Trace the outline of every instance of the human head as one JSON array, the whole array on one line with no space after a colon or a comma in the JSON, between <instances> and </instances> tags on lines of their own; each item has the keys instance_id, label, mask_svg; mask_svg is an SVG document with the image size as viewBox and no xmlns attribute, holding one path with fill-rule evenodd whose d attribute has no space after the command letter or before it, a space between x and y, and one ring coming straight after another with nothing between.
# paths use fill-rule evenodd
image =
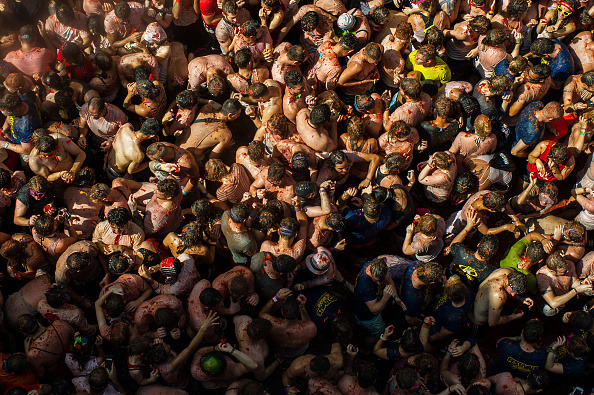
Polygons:
<instances>
[{"instance_id":1,"label":"human head","mask_svg":"<svg viewBox=\"0 0 594 395\"><path fill-rule=\"evenodd\" d=\"M480 364L478 356L474 354L470 353L465 353L461 358L458 367L459 372L461 377L462 385L466 387L475 379L480 370Z\"/></svg>"},{"instance_id":2,"label":"human head","mask_svg":"<svg viewBox=\"0 0 594 395\"><path fill-rule=\"evenodd\" d=\"M159 308L155 311L154 318L154 322L157 327L162 327L167 330L171 330L175 328L178 324L179 318L177 314L174 310L170 308L166 308L162 307L163 308Z\"/></svg>"},{"instance_id":3,"label":"human head","mask_svg":"<svg viewBox=\"0 0 594 395\"><path fill-rule=\"evenodd\" d=\"M120 1L115 4L114 9L114 13L119 22L127 22L131 14L131 9L127 1Z\"/></svg>"},{"instance_id":4,"label":"human head","mask_svg":"<svg viewBox=\"0 0 594 395\"><path fill-rule=\"evenodd\" d=\"M555 42L548 38L541 37L534 40L530 46L530 51L536 56L543 58L548 59L555 50Z\"/></svg>"},{"instance_id":5,"label":"human head","mask_svg":"<svg viewBox=\"0 0 594 395\"><path fill-rule=\"evenodd\" d=\"M591 351L586 341L583 337L578 336L568 337L567 344L567 350L569 354L575 358L583 359L588 356Z\"/></svg>"},{"instance_id":6,"label":"human head","mask_svg":"<svg viewBox=\"0 0 594 395\"><path fill-rule=\"evenodd\" d=\"M22 110L24 102L22 100L16 93L6 93L0 101L0 109L5 116L20 115L22 111L18 110Z\"/></svg>"},{"instance_id":7,"label":"human head","mask_svg":"<svg viewBox=\"0 0 594 395\"><path fill-rule=\"evenodd\" d=\"M390 174L394 175L400 173L404 168L406 164L406 159L401 153L397 152L392 152L386 156L384 164L385 164L386 168Z\"/></svg>"},{"instance_id":8,"label":"human head","mask_svg":"<svg viewBox=\"0 0 594 395\"><path fill-rule=\"evenodd\" d=\"M47 214L43 214L38 217L34 223L34 229L39 236L43 238L44 237L52 236L55 232L56 226L54 219L51 215Z\"/></svg>"},{"instance_id":9,"label":"human head","mask_svg":"<svg viewBox=\"0 0 594 395\"><path fill-rule=\"evenodd\" d=\"M414 329L408 329L403 332L400 344L404 351L408 353L417 353L423 350L422 344L420 340L419 335Z\"/></svg>"},{"instance_id":10,"label":"human head","mask_svg":"<svg viewBox=\"0 0 594 395\"><path fill-rule=\"evenodd\" d=\"M239 300L247 296L249 291L249 285L246 279L241 275L237 275L231 279L229 283L229 292L232 298L236 300Z\"/></svg>"},{"instance_id":11,"label":"human head","mask_svg":"<svg viewBox=\"0 0 594 395\"><path fill-rule=\"evenodd\" d=\"M286 274L294 270L297 264L296 260L292 257L288 255L282 254L275 258L269 257L272 262L272 268L277 272L282 274Z\"/></svg>"},{"instance_id":12,"label":"human head","mask_svg":"<svg viewBox=\"0 0 594 395\"><path fill-rule=\"evenodd\" d=\"M249 207L246 204L242 203L237 203L231 208L230 213L230 218L233 222L238 223L243 223L249 217L250 211Z\"/></svg>"},{"instance_id":13,"label":"human head","mask_svg":"<svg viewBox=\"0 0 594 395\"><path fill-rule=\"evenodd\" d=\"M267 122L266 126L271 133L280 135L283 138L287 136L288 129L288 125L286 116L280 113L276 113L271 116Z\"/></svg>"},{"instance_id":14,"label":"human head","mask_svg":"<svg viewBox=\"0 0 594 395\"><path fill-rule=\"evenodd\" d=\"M208 77L207 84L207 88L210 94L214 97L219 97L224 94L226 87L226 82L224 78L219 75L220 74L214 73L216 74L212 74Z\"/></svg>"},{"instance_id":15,"label":"human head","mask_svg":"<svg viewBox=\"0 0 594 395\"><path fill-rule=\"evenodd\" d=\"M530 64L529 63L526 57L522 56L523 55L519 55L515 57L509 62L508 68L509 72L514 76L520 75L522 73L528 68Z\"/></svg>"},{"instance_id":16,"label":"human head","mask_svg":"<svg viewBox=\"0 0 594 395\"><path fill-rule=\"evenodd\" d=\"M150 99L158 97L160 92L156 85L154 85L152 81L147 79L141 80L136 82L137 91L140 96L144 98L150 98Z\"/></svg>"},{"instance_id":17,"label":"human head","mask_svg":"<svg viewBox=\"0 0 594 395\"><path fill-rule=\"evenodd\" d=\"M485 208L492 212L500 212L504 209L506 202L504 195L500 193L491 191L483 196L483 204Z\"/></svg>"},{"instance_id":18,"label":"human head","mask_svg":"<svg viewBox=\"0 0 594 395\"><path fill-rule=\"evenodd\" d=\"M380 203L371 198L364 200L363 211L365 218L368 222L373 223L378 220L381 214L382 206Z\"/></svg>"},{"instance_id":19,"label":"human head","mask_svg":"<svg viewBox=\"0 0 594 395\"><path fill-rule=\"evenodd\" d=\"M84 251L76 251L71 253L66 260L66 266L69 271L79 272L87 268L91 265L92 261L92 257L88 252Z\"/></svg>"},{"instance_id":20,"label":"human head","mask_svg":"<svg viewBox=\"0 0 594 395\"><path fill-rule=\"evenodd\" d=\"M293 218L285 218L280 221L280 226L278 230L279 236L280 238L289 240L296 236L299 229L299 222Z\"/></svg>"},{"instance_id":21,"label":"human head","mask_svg":"<svg viewBox=\"0 0 594 395\"><path fill-rule=\"evenodd\" d=\"M502 95L507 92L512 88L512 82L507 76L503 75L493 75L488 81L489 90L496 95Z\"/></svg>"},{"instance_id":22,"label":"human head","mask_svg":"<svg viewBox=\"0 0 594 395\"><path fill-rule=\"evenodd\" d=\"M384 24L387 20L388 16L390 15L389 11L386 7L382 6L379 6L372 9L371 13L368 17L373 23L380 26Z\"/></svg>"},{"instance_id":23,"label":"human head","mask_svg":"<svg viewBox=\"0 0 594 395\"><path fill-rule=\"evenodd\" d=\"M568 155L568 151L567 147L563 144L559 143L555 143L550 149L549 153L547 157L550 162L557 164L559 164L563 162L567 159Z\"/></svg>"},{"instance_id":24,"label":"human head","mask_svg":"<svg viewBox=\"0 0 594 395\"><path fill-rule=\"evenodd\" d=\"M332 229L333 230L338 232L344 230L346 227L346 222L344 218L341 214L337 213L332 213L326 217L326 225Z\"/></svg>"},{"instance_id":25,"label":"human head","mask_svg":"<svg viewBox=\"0 0 594 395\"><path fill-rule=\"evenodd\" d=\"M359 369L357 377L357 381L360 387L364 389L370 388L374 384L379 373L377 369L373 365L369 363L363 363Z\"/></svg>"},{"instance_id":26,"label":"human head","mask_svg":"<svg viewBox=\"0 0 594 395\"><path fill-rule=\"evenodd\" d=\"M565 313L563 317L563 322L567 322L575 328L582 331L587 331L591 329L594 323L594 319L588 312L581 310Z\"/></svg>"},{"instance_id":27,"label":"human head","mask_svg":"<svg viewBox=\"0 0 594 395\"><path fill-rule=\"evenodd\" d=\"M272 327L272 325L270 321L266 319L260 318L254 318L246 327L246 332L249 338L254 341L257 341L268 338Z\"/></svg>"},{"instance_id":28,"label":"human head","mask_svg":"<svg viewBox=\"0 0 594 395\"><path fill-rule=\"evenodd\" d=\"M567 263L565 258L560 251L556 251L549 255L546 260L546 265L548 269L556 275L560 276L565 274L567 270Z\"/></svg>"},{"instance_id":29,"label":"human head","mask_svg":"<svg viewBox=\"0 0 594 395\"><path fill-rule=\"evenodd\" d=\"M458 275L452 275L446 282L444 286L444 291L446 295L453 303L457 304L464 303L468 289L464 283L463 283Z\"/></svg>"},{"instance_id":30,"label":"human head","mask_svg":"<svg viewBox=\"0 0 594 395\"><path fill-rule=\"evenodd\" d=\"M547 206L554 205L557 201L558 192L558 188L556 184L547 181L539 188L539 192L538 196L540 204L545 207Z\"/></svg>"},{"instance_id":31,"label":"human head","mask_svg":"<svg viewBox=\"0 0 594 395\"><path fill-rule=\"evenodd\" d=\"M402 390L406 393L413 391L419 384L419 376L417 372L410 368L406 367L397 371L395 375L395 380L398 388Z\"/></svg>"},{"instance_id":32,"label":"human head","mask_svg":"<svg viewBox=\"0 0 594 395\"><path fill-rule=\"evenodd\" d=\"M525 323L522 333L522 336L527 343L532 344L536 344L541 338L544 333L544 324L541 320L537 319L532 319Z\"/></svg>"},{"instance_id":33,"label":"human head","mask_svg":"<svg viewBox=\"0 0 594 395\"><path fill-rule=\"evenodd\" d=\"M585 73L580 77L580 81L584 84L589 91L590 91L594 90L594 70L592 70Z\"/></svg>"},{"instance_id":34,"label":"human head","mask_svg":"<svg viewBox=\"0 0 594 395\"><path fill-rule=\"evenodd\" d=\"M246 42L251 43L256 40L260 32L260 27L259 23L254 20L248 20L242 24L240 29L241 33L246 41Z\"/></svg>"},{"instance_id":35,"label":"human head","mask_svg":"<svg viewBox=\"0 0 594 395\"><path fill-rule=\"evenodd\" d=\"M130 219L130 212L126 208L122 207L115 207L110 210L107 215L107 219L109 224L114 232L121 234L125 231L125 228L128 223Z\"/></svg>"},{"instance_id":36,"label":"human head","mask_svg":"<svg viewBox=\"0 0 594 395\"><path fill-rule=\"evenodd\" d=\"M87 22L87 26L88 30L91 35L98 35L105 34L104 25L104 19L101 15L97 14L92 14L88 16ZM100 51L96 53L97 56L99 52L106 54L104 51ZM100 67L101 71L104 69Z\"/></svg>"},{"instance_id":37,"label":"human head","mask_svg":"<svg viewBox=\"0 0 594 395\"><path fill-rule=\"evenodd\" d=\"M440 280L443 274L443 270L440 265L432 262L427 262L422 265L415 270L416 274L420 281L427 285L431 284L436 283Z\"/></svg>"},{"instance_id":38,"label":"human head","mask_svg":"<svg viewBox=\"0 0 594 395\"><path fill-rule=\"evenodd\" d=\"M62 24L67 25L67 26L74 21L75 15L74 10L66 3L60 3L56 9L56 17L58 21Z\"/></svg>"},{"instance_id":39,"label":"human head","mask_svg":"<svg viewBox=\"0 0 594 395\"><path fill-rule=\"evenodd\" d=\"M29 370L30 366L28 359L25 354L21 353L15 353L6 358L6 362L4 370L8 373L11 373L16 375L20 375L25 373Z\"/></svg>"},{"instance_id":40,"label":"human head","mask_svg":"<svg viewBox=\"0 0 594 395\"><path fill-rule=\"evenodd\" d=\"M114 293L111 293L106 297L104 305L105 311L111 318L116 318L120 316L124 312L125 306L125 301L123 295Z\"/></svg>"},{"instance_id":41,"label":"human head","mask_svg":"<svg viewBox=\"0 0 594 395\"><path fill-rule=\"evenodd\" d=\"M286 55L288 60L292 61L294 65L298 65L305 61L307 56L307 53L302 46L298 45L292 45L287 51Z\"/></svg>"},{"instance_id":42,"label":"human head","mask_svg":"<svg viewBox=\"0 0 594 395\"><path fill-rule=\"evenodd\" d=\"M167 178L160 180L157 184L157 197L170 200L180 194L180 185L175 179L171 178Z\"/></svg>"},{"instance_id":43,"label":"human head","mask_svg":"<svg viewBox=\"0 0 594 395\"><path fill-rule=\"evenodd\" d=\"M305 88L303 84L304 79L303 75L300 70L290 70L286 72L284 77L284 81L290 93L294 95L305 92Z\"/></svg>"},{"instance_id":44,"label":"human head","mask_svg":"<svg viewBox=\"0 0 594 395\"><path fill-rule=\"evenodd\" d=\"M382 259L375 258L371 261L369 265L369 272L372 278L375 282L379 283L383 282L387 273L388 269L386 262Z\"/></svg>"},{"instance_id":45,"label":"human head","mask_svg":"<svg viewBox=\"0 0 594 395\"><path fill-rule=\"evenodd\" d=\"M529 8L529 4L527 0L511 0L508 4L507 8L505 11L505 16L508 18L517 18L524 14Z\"/></svg>"},{"instance_id":46,"label":"human head","mask_svg":"<svg viewBox=\"0 0 594 395\"><path fill-rule=\"evenodd\" d=\"M470 30L480 35L484 35L491 27L491 23L489 19L485 16L483 15L479 15L471 19L468 25Z\"/></svg>"},{"instance_id":47,"label":"human head","mask_svg":"<svg viewBox=\"0 0 594 395\"><path fill-rule=\"evenodd\" d=\"M405 21L401 21L396 27L394 33L394 37L402 41L407 42L412 39L413 34L413 30L411 24Z\"/></svg>"},{"instance_id":48,"label":"human head","mask_svg":"<svg viewBox=\"0 0 594 395\"><path fill-rule=\"evenodd\" d=\"M43 176L37 175L32 177L29 181L27 185L29 186L31 196L37 200L40 200L47 196L51 191L51 186L47 180Z\"/></svg>"},{"instance_id":49,"label":"human head","mask_svg":"<svg viewBox=\"0 0 594 395\"><path fill-rule=\"evenodd\" d=\"M234 99L227 99L223 104L220 111L222 115L226 116L228 121L231 121L236 119L241 115L241 111L242 107L238 100Z\"/></svg>"},{"instance_id":50,"label":"human head","mask_svg":"<svg viewBox=\"0 0 594 395\"><path fill-rule=\"evenodd\" d=\"M436 152L433 156L433 162L437 168L444 170L446 170L450 168L453 164L454 163L454 159L452 159L451 155L445 152Z\"/></svg>"},{"instance_id":51,"label":"human head","mask_svg":"<svg viewBox=\"0 0 594 395\"><path fill-rule=\"evenodd\" d=\"M479 137L483 138L487 138L491 134L492 130L492 126L490 118L483 114L479 114L475 120L474 124L474 128L475 132Z\"/></svg>"},{"instance_id":52,"label":"human head","mask_svg":"<svg viewBox=\"0 0 594 395\"><path fill-rule=\"evenodd\" d=\"M206 173L205 176L208 180L213 181L220 182L223 178L227 177L230 173L225 164L219 159L209 159L205 165L205 169Z\"/></svg>"},{"instance_id":53,"label":"human head","mask_svg":"<svg viewBox=\"0 0 594 395\"><path fill-rule=\"evenodd\" d=\"M365 133L364 124L361 118L357 116L353 116L348 119L347 124L347 132L350 137L352 142L356 142L360 139L366 137Z\"/></svg>"},{"instance_id":54,"label":"human head","mask_svg":"<svg viewBox=\"0 0 594 395\"><path fill-rule=\"evenodd\" d=\"M541 242L537 241L532 241L527 247L524 255L530 263L537 263L543 260L547 255Z\"/></svg>"},{"instance_id":55,"label":"human head","mask_svg":"<svg viewBox=\"0 0 594 395\"><path fill-rule=\"evenodd\" d=\"M502 45L506 43L508 39L507 34L504 29L499 28L497 29L493 29L487 32L482 42L485 45L493 47L497 47Z\"/></svg>"},{"instance_id":56,"label":"human head","mask_svg":"<svg viewBox=\"0 0 594 395\"><path fill-rule=\"evenodd\" d=\"M381 45L372 41L365 46L364 51L364 52L366 56L366 60L370 63L374 64L378 64L382 57L383 53L383 49Z\"/></svg>"},{"instance_id":57,"label":"human head","mask_svg":"<svg viewBox=\"0 0 594 395\"><path fill-rule=\"evenodd\" d=\"M239 8L237 5L236 1L232 0L225 0L222 4L221 9L224 16L229 22L236 24L237 22L237 13Z\"/></svg>"},{"instance_id":58,"label":"human head","mask_svg":"<svg viewBox=\"0 0 594 395\"><path fill-rule=\"evenodd\" d=\"M10 239L5 241L0 248L0 254L4 259L15 261L15 260L19 261L24 260L25 254L25 248L22 244L15 240Z\"/></svg>"},{"instance_id":59,"label":"human head","mask_svg":"<svg viewBox=\"0 0 594 395\"><path fill-rule=\"evenodd\" d=\"M563 236L566 241L574 243L580 243L584 242L586 235L586 230L583 224L574 220L566 223L563 226Z\"/></svg>"},{"instance_id":60,"label":"human head","mask_svg":"<svg viewBox=\"0 0 594 395\"><path fill-rule=\"evenodd\" d=\"M20 28L19 33L19 39L21 43L30 46L34 46L38 35L38 31L35 26L31 25L27 25Z\"/></svg>"},{"instance_id":61,"label":"human head","mask_svg":"<svg viewBox=\"0 0 594 395\"><path fill-rule=\"evenodd\" d=\"M149 365L154 366L162 364L168 360L169 356L169 352L163 343L153 343L150 347L145 353L144 358L145 362Z\"/></svg>"},{"instance_id":62,"label":"human head","mask_svg":"<svg viewBox=\"0 0 594 395\"><path fill-rule=\"evenodd\" d=\"M131 267L131 265L128 257L122 253L117 252L113 254L109 257L108 266L110 272L116 275L120 275L128 271Z\"/></svg>"},{"instance_id":63,"label":"human head","mask_svg":"<svg viewBox=\"0 0 594 395\"><path fill-rule=\"evenodd\" d=\"M284 165L278 162L274 162L268 167L268 171L267 180L274 185L277 185L281 183L286 174L286 169Z\"/></svg>"},{"instance_id":64,"label":"human head","mask_svg":"<svg viewBox=\"0 0 594 395\"><path fill-rule=\"evenodd\" d=\"M529 72L529 77L532 83L533 82L542 82L548 78L551 74L551 69L549 65L538 63L540 64L533 65Z\"/></svg>"},{"instance_id":65,"label":"human head","mask_svg":"<svg viewBox=\"0 0 594 395\"><path fill-rule=\"evenodd\" d=\"M477 254L486 261L489 261L497 254L499 245L498 243L498 239L496 235L483 235L477 247Z\"/></svg>"},{"instance_id":66,"label":"human head","mask_svg":"<svg viewBox=\"0 0 594 395\"><path fill-rule=\"evenodd\" d=\"M542 110L542 114L545 119L545 122L550 122L559 118L563 117L564 113L563 107L560 103L555 101L550 101L552 102L547 103Z\"/></svg>"},{"instance_id":67,"label":"human head","mask_svg":"<svg viewBox=\"0 0 594 395\"><path fill-rule=\"evenodd\" d=\"M433 107L435 112L437 116L447 119L452 117L453 113L454 106L454 102L444 96L439 96L434 100Z\"/></svg>"},{"instance_id":68,"label":"human head","mask_svg":"<svg viewBox=\"0 0 594 395\"><path fill-rule=\"evenodd\" d=\"M390 127L388 134L389 139L400 141L404 141L410 136L411 130L410 126L403 121L395 121Z\"/></svg>"},{"instance_id":69,"label":"human head","mask_svg":"<svg viewBox=\"0 0 594 395\"><path fill-rule=\"evenodd\" d=\"M23 314L18 317L16 324L16 328L24 335L27 336L31 335L38 329L39 325L36 319L30 314Z\"/></svg>"},{"instance_id":70,"label":"human head","mask_svg":"<svg viewBox=\"0 0 594 395\"><path fill-rule=\"evenodd\" d=\"M214 288L210 287L204 289L199 296L199 300L201 304L209 308L213 308L219 306L223 302L223 298L220 292Z\"/></svg>"},{"instance_id":71,"label":"human head","mask_svg":"<svg viewBox=\"0 0 594 395\"><path fill-rule=\"evenodd\" d=\"M522 273L515 270L512 270L507 277L508 285L506 288L507 293L511 295L511 296L522 295L526 292L527 280L526 276Z\"/></svg>"},{"instance_id":72,"label":"human head","mask_svg":"<svg viewBox=\"0 0 594 395\"><path fill-rule=\"evenodd\" d=\"M327 104L323 104L315 106L311 111L309 119L309 123L315 128L319 127L330 120L331 113L330 108Z\"/></svg>"},{"instance_id":73,"label":"human head","mask_svg":"<svg viewBox=\"0 0 594 395\"><path fill-rule=\"evenodd\" d=\"M315 357L310 361L310 365L309 366L310 370L318 376L322 376L326 374L330 369L330 363L327 357L323 356L320 355Z\"/></svg>"},{"instance_id":74,"label":"human head","mask_svg":"<svg viewBox=\"0 0 594 395\"><path fill-rule=\"evenodd\" d=\"M298 320L300 315L299 312L299 304L294 296L291 295L282 301L281 306L281 313L284 318L288 320Z\"/></svg>"},{"instance_id":75,"label":"human head","mask_svg":"<svg viewBox=\"0 0 594 395\"><path fill-rule=\"evenodd\" d=\"M343 56L345 56L352 51L356 49L358 45L358 42L357 37L351 34L346 34L341 37L338 42L339 45L342 49L343 50L341 54L338 55Z\"/></svg>"},{"instance_id":76,"label":"human head","mask_svg":"<svg viewBox=\"0 0 594 395\"><path fill-rule=\"evenodd\" d=\"M88 379L91 390L96 391L104 391L107 387L109 383L109 375L105 367L100 366L96 368L89 373Z\"/></svg>"},{"instance_id":77,"label":"human head","mask_svg":"<svg viewBox=\"0 0 594 395\"><path fill-rule=\"evenodd\" d=\"M304 32L309 32L315 30L319 23L320 19L319 15L314 11L307 11L301 20L301 27Z\"/></svg>"},{"instance_id":78,"label":"human head","mask_svg":"<svg viewBox=\"0 0 594 395\"><path fill-rule=\"evenodd\" d=\"M408 98L412 100L417 100L420 98L422 91L420 82L414 78L404 78L400 84L400 88L404 95Z\"/></svg>"},{"instance_id":79,"label":"human head","mask_svg":"<svg viewBox=\"0 0 594 395\"><path fill-rule=\"evenodd\" d=\"M188 89L183 91L178 94L177 95L175 100L179 108L184 109L190 109L196 105L197 101L197 96L195 92L191 90Z\"/></svg>"},{"instance_id":80,"label":"human head","mask_svg":"<svg viewBox=\"0 0 594 395\"><path fill-rule=\"evenodd\" d=\"M59 284L53 284L44 294L47 302L50 307L57 309L62 306L70 300L70 295L67 290L63 285Z\"/></svg>"},{"instance_id":81,"label":"human head","mask_svg":"<svg viewBox=\"0 0 594 395\"><path fill-rule=\"evenodd\" d=\"M375 101L374 100L369 94L363 94L361 95L356 95L355 97L354 106L356 110L361 111L370 111L374 106Z\"/></svg>"},{"instance_id":82,"label":"human head","mask_svg":"<svg viewBox=\"0 0 594 395\"><path fill-rule=\"evenodd\" d=\"M435 46L429 44L425 45L418 50L415 56L414 60L416 64L425 66L427 67L431 65L436 58L437 54Z\"/></svg>"},{"instance_id":83,"label":"human head","mask_svg":"<svg viewBox=\"0 0 594 395\"><path fill-rule=\"evenodd\" d=\"M533 371L528 374L526 381L528 385L532 391L540 392L548 388L550 383L550 378L548 372L544 370L536 370L538 371Z\"/></svg>"},{"instance_id":84,"label":"human head","mask_svg":"<svg viewBox=\"0 0 594 395\"><path fill-rule=\"evenodd\" d=\"M430 214L426 214L421 216L418 221L416 226L417 230L426 236L430 237L435 236L436 230L437 232L438 221L436 217Z\"/></svg>"}]
</instances>

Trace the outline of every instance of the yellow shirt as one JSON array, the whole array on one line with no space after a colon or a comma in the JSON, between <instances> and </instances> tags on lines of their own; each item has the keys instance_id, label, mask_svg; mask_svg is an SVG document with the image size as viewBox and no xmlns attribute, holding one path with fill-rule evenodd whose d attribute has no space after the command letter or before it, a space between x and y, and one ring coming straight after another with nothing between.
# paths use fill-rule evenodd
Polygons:
<instances>
[{"instance_id":1,"label":"yellow shirt","mask_svg":"<svg viewBox=\"0 0 594 395\"><path fill-rule=\"evenodd\" d=\"M418 71L423 75L425 79L429 79L434 80L440 82L444 84L451 81L451 72L449 66L438 56L436 56L436 65L431 67L425 67L425 66L416 64L414 60L418 50L416 50L410 53L406 61L406 68L413 71Z\"/></svg>"}]
</instances>

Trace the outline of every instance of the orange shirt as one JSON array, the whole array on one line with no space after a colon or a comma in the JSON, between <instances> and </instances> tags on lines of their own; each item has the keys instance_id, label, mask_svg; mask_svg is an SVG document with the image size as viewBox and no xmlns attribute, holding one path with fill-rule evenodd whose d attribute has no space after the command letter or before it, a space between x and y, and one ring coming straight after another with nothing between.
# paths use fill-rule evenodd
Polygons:
<instances>
[{"instance_id":1,"label":"orange shirt","mask_svg":"<svg viewBox=\"0 0 594 395\"><path fill-rule=\"evenodd\" d=\"M4 361L10 356L7 354L0 353L0 388L3 392L15 387L23 387L38 384L38 382L34 374L30 370L25 373L21 374L15 374L6 372L4 368Z\"/></svg>"}]
</instances>

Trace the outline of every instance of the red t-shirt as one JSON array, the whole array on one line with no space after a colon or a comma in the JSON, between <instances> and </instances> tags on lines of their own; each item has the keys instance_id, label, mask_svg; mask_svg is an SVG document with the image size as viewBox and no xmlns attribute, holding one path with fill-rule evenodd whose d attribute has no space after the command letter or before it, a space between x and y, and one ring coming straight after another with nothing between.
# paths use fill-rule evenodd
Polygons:
<instances>
[{"instance_id":1,"label":"red t-shirt","mask_svg":"<svg viewBox=\"0 0 594 395\"><path fill-rule=\"evenodd\" d=\"M222 10L218 7L217 2L217 0L200 0L200 5L199 3L201 14L202 15L210 15L221 14ZM205 23L206 26L213 30L216 29L217 24L214 24L210 25Z\"/></svg>"}]
</instances>

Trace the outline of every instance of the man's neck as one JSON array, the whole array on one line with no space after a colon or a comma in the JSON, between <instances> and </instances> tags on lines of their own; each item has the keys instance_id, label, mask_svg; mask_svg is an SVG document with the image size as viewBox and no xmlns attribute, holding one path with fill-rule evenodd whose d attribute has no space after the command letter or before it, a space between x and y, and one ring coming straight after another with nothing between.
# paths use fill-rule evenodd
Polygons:
<instances>
[{"instance_id":1,"label":"man's neck","mask_svg":"<svg viewBox=\"0 0 594 395\"><path fill-rule=\"evenodd\" d=\"M253 70L252 68L239 68L238 72L241 76L248 77L248 78L251 77Z\"/></svg>"}]
</instances>

